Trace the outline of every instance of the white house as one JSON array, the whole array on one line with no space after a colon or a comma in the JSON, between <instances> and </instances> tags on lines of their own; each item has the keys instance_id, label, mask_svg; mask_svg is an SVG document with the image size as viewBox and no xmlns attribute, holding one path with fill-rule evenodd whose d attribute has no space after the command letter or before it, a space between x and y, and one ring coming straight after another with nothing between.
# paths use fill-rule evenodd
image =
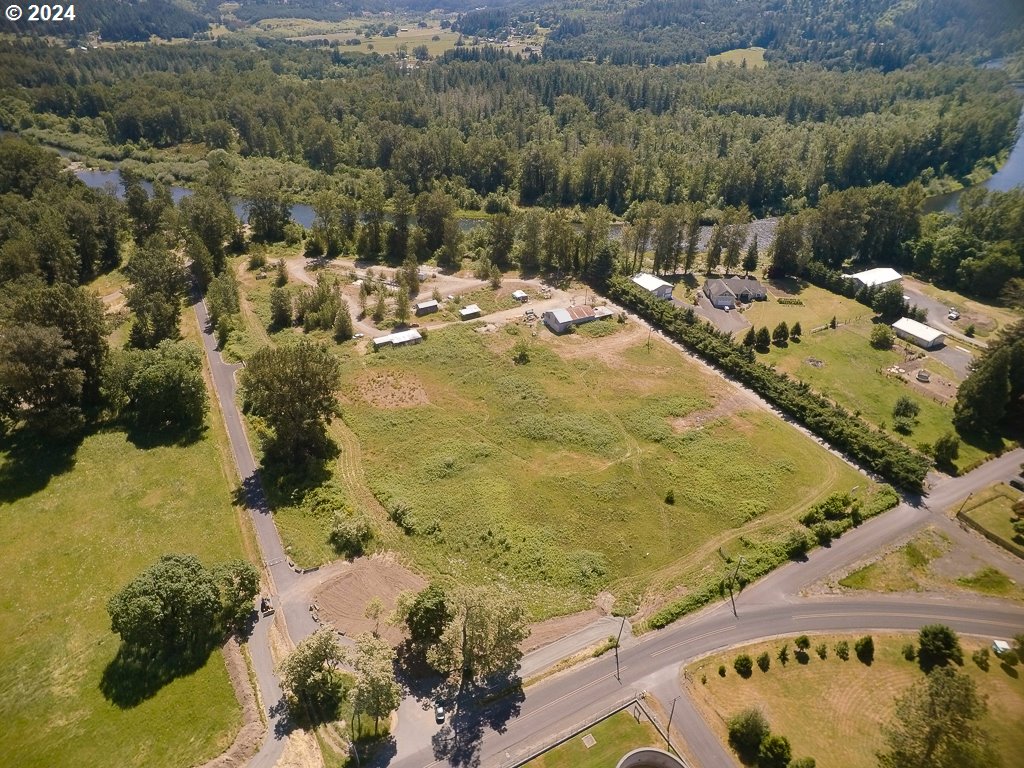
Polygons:
<instances>
[{"instance_id":1,"label":"white house","mask_svg":"<svg viewBox=\"0 0 1024 768\"><path fill-rule=\"evenodd\" d=\"M419 316L439 311L439 302L435 300L430 300L416 304L415 310L415 314Z\"/></svg>"},{"instance_id":2,"label":"white house","mask_svg":"<svg viewBox=\"0 0 1024 768\"><path fill-rule=\"evenodd\" d=\"M669 283L649 273L639 273L631 278L634 283L658 298L665 299L670 299L672 294L672 285Z\"/></svg>"},{"instance_id":3,"label":"white house","mask_svg":"<svg viewBox=\"0 0 1024 768\"><path fill-rule=\"evenodd\" d=\"M943 345L945 337L944 333L912 319L904 317L893 323L892 327L897 336L925 349L933 349Z\"/></svg>"},{"instance_id":4,"label":"white house","mask_svg":"<svg viewBox=\"0 0 1024 768\"><path fill-rule=\"evenodd\" d=\"M471 304L462 309L459 310L460 319L465 320L481 316L481 310L477 304Z\"/></svg>"},{"instance_id":5,"label":"white house","mask_svg":"<svg viewBox=\"0 0 1024 768\"><path fill-rule=\"evenodd\" d=\"M851 279L856 280L866 287L884 286L902 280L902 275L891 268L885 267L875 268L850 275L843 275L847 279Z\"/></svg>"},{"instance_id":6,"label":"white house","mask_svg":"<svg viewBox=\"0 0 1024 768\"><path fill-rule=\"evenodd\" d=\"M422 336L416 329L409 329L373 339L373 342L376 349L389 345L396 347L408 344L415 344L422 341Z\"/></svg>"},{"instance_id":7,"label":"white house","mask_svg":"<svg viewBox=\"0 0 1024 768\"><path fill-rule=\"evenodd\" d=\"M543 322L555 333L559 334L564 333L574 326L591 321L596 319L596 314L594 309L588 306L576 306L567 308L562 308L546 311L542 315Z\"/></svg>"}]
</instances>

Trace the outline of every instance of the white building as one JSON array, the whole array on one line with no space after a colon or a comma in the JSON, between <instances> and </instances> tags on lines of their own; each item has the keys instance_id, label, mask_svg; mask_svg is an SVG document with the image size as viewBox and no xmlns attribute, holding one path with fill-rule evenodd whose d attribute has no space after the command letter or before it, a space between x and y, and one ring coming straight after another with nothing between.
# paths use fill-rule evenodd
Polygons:
<instances>
[{"instance_id":1,"label":"white building","mask_svg":"<svg viewBox=\"0 0 1024 768\"><path fill-rule=\"evenodd\" d=\"M471 304L464 308L459 310L460 319L465 320L481 316L481 310L477 304Z\"/></svg>"},{"instance_id":2,"label":"white building","mask_svg":"<svg viewBox=\"0 0 1024 768\"><path fill-rule=\"evenodd\" d=\"M672 294L672 285L669 283L649 273L639 273L631 278L634 283L658 298L665 299L670 299Z\"/></svg>"},{"instance_id":3,"label":"white building","mask_svg":"<svg viewBox=\"0 0 1024 768\"><path fill-rule=\"evenodd\" d=\"M885 267L875 268L850 275L844 275L845 278L856 280L866 287L886 286L891 283L897 282L902 279L902 275L891 268Z\"/></svg>"},{"instance_id":4,"label":"white building","mask_svg":"<svg viewBox=\"0 0 1024 768\"><path fill-rule=\"evenodd\" d=\"M389 345L397 347L402 345L419 343L422 339L421 335L415 328L372 339L376 349Z\"/></svg>"},{"instance_id":5,"label":"white building","mask_svg":"<svg viewBox=\"0 0 1024 768\"><path fill-rule=\"evenodd\" d=\"M515 290L511 295L513 299L520 302L524 302L528 300L529 296L525 291L521 290Z\"/></svg>"},{"instance_id":6,"label":"white building","mask_svg":"<svg viewBox=\"0 0 1024 768\"><path fill-rule=\"evenodd\" d=\"M892 327L897 336L925 349L932 349L944 345L945 333L912 319L904 317L893 323Z\"/></svg>"},{"instance_id":7,"label":"white building","mask_svg":"<svg viewBox=\"0 0 1024 768\"><path fill-rule=\"evenodd\" d=\"M439 311L439 302L435 300L430 300L416 304L415 310L415 314L419 316Z\"/></svg>"},{"instance_id":8,"label":"white building","mask_svg":"<svg viewBox=\"0 0 1024 768\"><path fill-rule=\"evenodd\" d=\"M595 309L584 305L545 311L542 316L543 322L555 333L559 334L564 333L574 326L597 319Z\"/></svg>"}]
</instances>

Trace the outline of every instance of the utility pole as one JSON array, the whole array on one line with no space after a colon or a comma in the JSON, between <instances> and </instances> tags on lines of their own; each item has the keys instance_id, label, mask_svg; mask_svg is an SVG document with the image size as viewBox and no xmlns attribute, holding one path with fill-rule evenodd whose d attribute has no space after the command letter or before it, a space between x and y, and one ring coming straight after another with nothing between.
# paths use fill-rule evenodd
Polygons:
<instances>
[{"instance_id":1,"label":"utility pole","mask_svg":"<svg viewBox=\"0 0 1024 768\"><path fill-rule=\"evenodd\" d=\"M675 706L679 696L678 696L672 700L672 701L668 723L666 730L666 748L671 750L670 736L671 726L674 713Z\"/></svg>"},{"instance_id":2,"label":"utility pole","mask_svg":"<svg viewBox=\"0 0 1024 768\"><path fill-rule=\"evenodd\" d=\"M739 569L745 557L740 556L733 574L729 583L730 599L734 616L738 616L736 608L733 586L737 578Z\"/></svg>"},{"instance_id":3,"label":"utility pole","mask_svg":"<svg viewBox=\"0 0 1024 768\"><path fill-rule=\"evenodd\" d=\"M624 615L621 622L614 649L616 668L616 679L621 682L620 676L619 659L619 646L626 618Z\"/></svg>"},{"instance_id":4,"label":"utility pole","mask_svg":"<svg viewBox=\"0 0 1024 768\"><path fill-rule=\"evenodd\" d=\"M964 500L957 511L954 517L958 517L963 508L973 495L972 491Z\"/></svg>"}]
</instances>

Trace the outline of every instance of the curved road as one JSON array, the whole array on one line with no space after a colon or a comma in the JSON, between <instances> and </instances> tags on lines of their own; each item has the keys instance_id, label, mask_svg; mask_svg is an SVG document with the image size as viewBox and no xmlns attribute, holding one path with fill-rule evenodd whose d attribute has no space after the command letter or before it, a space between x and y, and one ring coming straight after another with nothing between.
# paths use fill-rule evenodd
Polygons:
<instances>
[{"instance_id":1,"label":"curved road","mask_svg":"<svg viewBox=\"0 0 1024 768\"><path fill-rule=\"evenodd\" d=\"M611 654L529 687L512 717L499 712L503 702L468 716L490 724L476 723L472 747L450 763L432 747L432 727L411 729L416 744L401 739L391 765L401 768L450 765L513 766L517 756L640 690L648 690L665 702L677 699L673 729L682 734L704 768L736 765L683 692L678 681L679 664L719 649L775 635L819 631L914 630L927 623L943 622L964 633L988 636L1010 636L1024 630L1024 608L999 601L905 597L852 599L848 597L800 598L800 591L836 570L855 564L919 529L953 503L1011 475L1024 458L1024 450L1018 449L987 463L962 478L944 479L933 486L926 503L905 503L850 532L827 548L814 550L805 562L793 563L776 570L736 597L736 615L726 602L634 641L626 640L617 660ZM296 643L316 628L297 588L304 579L289 566L265 496L237 406L235 372L242 366L227 364L216 349L204 302L193 305L203 331L203 342L243 490L287 636ZM281 756L287 732L280 686L273 669L268 633L271 622L261 618L248 644L269 726L263 746L249 764L255 768L271 768ZM416 707L410 698L402 711Z\"/></svg>"}]
</instances>

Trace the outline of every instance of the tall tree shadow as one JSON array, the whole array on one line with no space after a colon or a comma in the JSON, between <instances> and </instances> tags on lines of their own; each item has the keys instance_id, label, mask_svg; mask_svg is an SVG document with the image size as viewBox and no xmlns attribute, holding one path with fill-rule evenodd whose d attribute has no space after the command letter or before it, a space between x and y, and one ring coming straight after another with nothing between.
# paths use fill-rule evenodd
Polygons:
<instances>
[{"instance_id":1,"label":"tall tree shadow","mask_svg":"<svg viewBox=\"0 0 1024 768\"><path fill-rule=\"evenodd\" d=\"M106 699L122 709L130 709L150 698L175 679L192 674L206 664L213 646L209 646L192 651L174 654L157 654L141 649L128 647L122 643L113 659L104 670L99 685L100 690Z\"/></svg>"},{"instance_id":2,"label":"tall tree shadow","mask_svg":"<svg viewBox=\"0 0 1024 768\"><path fill-rule=\"evenodd\" d=\"M160 429L147 429L132 425L126 425L126 432L128 440L137 448L144 450L159 447L186 447L195 443L202 439L208 430L205 424L197 426L178 427L170 426Z\"/></svg>"},{"instance_id":3,"label":"tall tree shadow","mask_svg":"<svg viewBox=\"0 0 1024 768\"><path fill-rule=\"evenodd\" d=\"M474 768L480 765L480 749L485 727L500 733L507 729L508 722L519 715L525 696L520 679L516 672L506 676L497 676L489 680L486 686L465 685L459 695L457 708L451 718L450 724L443 727L432 739L434 757L439 760L446 759L451 766Z\"/></svg>"},{"instance_id":4,"label":"tall tree shadow","mask_svg":"<svg viewBox=\"0 0 1024 768\"><path fill-rule=\"evenodd\" d=\"M0 454L6 454L6 459L0 466L0 503L11 503L34 494L44 489L53 478L72 470L75 465L75 455L88 432L82 430L57 438L26 429L20 429L5 435L0 435Z\"/></svg>"}]
</instances>

